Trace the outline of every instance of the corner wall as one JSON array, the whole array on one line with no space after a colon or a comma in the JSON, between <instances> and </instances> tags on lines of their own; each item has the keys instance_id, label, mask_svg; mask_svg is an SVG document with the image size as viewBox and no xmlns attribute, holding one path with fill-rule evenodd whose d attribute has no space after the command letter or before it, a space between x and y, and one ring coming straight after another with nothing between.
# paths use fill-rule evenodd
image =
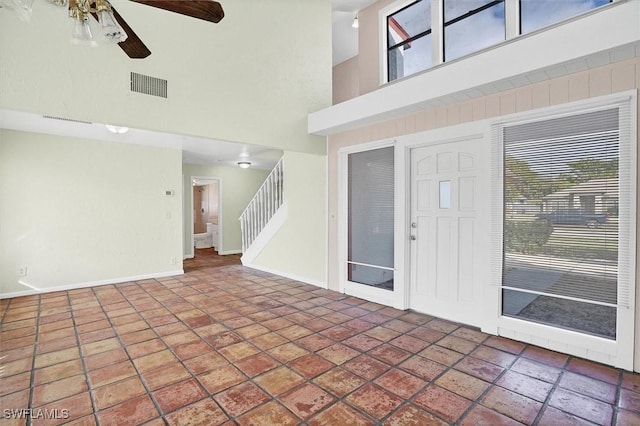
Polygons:
<instances>
[{"instance_id":1,"label":"corner wall","mask_svg":"<svg viewBox=\"0 0 640 426\"><path fill-rule=\"evenodd\" d=\"M70 287L182 273L181 225L182 221L181 194L181 151L13 131L0 130L0 289L0 297L17 292L34 292L30 286L43 291L49 291L58 287ZM18 277L18 269L25 266L27 270L26 276ZM165 196L165 190L173 190L173 196Z\"/></svg>"},{"instance_id":2,"label":"corner wall","mask_svg":"<svg viewBox=\"0 0 640 426\"><path fill-rule=\"evenodd\" d=\"M259 269L322 287L327 287L327 255L326 242L327 238L326 193L326 156L322 156L290 152L284 152L284 195L288 205L288 219L250 266Z\"/></svg>"}]
</instances>

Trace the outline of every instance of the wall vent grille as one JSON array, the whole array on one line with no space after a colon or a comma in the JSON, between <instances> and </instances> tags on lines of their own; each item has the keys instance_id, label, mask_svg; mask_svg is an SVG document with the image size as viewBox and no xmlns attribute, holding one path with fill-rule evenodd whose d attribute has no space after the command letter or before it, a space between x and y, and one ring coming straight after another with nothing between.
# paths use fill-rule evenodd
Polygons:
<instances>
[{"instance_id":1,"label":"wall vent grille","mask_svg":"<svg viewBox=\"0 0 640 426\"><path fill-rule=\"evenodd\" d=\"M89 124L90 125L94 123L86 121L72 119L68 118L52 116L47 115L43 115L43 118L58 120L72 122L85 124Z\"/></svg>"},{"instance_id":2,"label":"wall vent grille","mask_svg":"<svg viewBox=\"0 0 640 426\"><path fill-rule=\"evenodd\" d=\"M141 74L131 72L131 91L160 97L167 98L167 80Z\"/></svg>"}]
</instances>

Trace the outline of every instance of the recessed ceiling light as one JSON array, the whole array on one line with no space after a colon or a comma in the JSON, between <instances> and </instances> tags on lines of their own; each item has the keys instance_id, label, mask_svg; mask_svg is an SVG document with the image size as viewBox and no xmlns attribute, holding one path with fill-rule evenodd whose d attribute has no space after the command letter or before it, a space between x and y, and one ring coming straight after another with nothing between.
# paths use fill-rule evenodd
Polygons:
<instances>
[{"instance_id":1,"label":"recessed ceiling light","mask_svg":"<svg viewBox=\"0 0 640 426\"><path fill-rule=\"evenodd\" d=\"M122 134L128 132L129 128L128 127L111 125L109 124L105 124L105 127L111 132L117 134Z\"/></svg>"}]
</instances>

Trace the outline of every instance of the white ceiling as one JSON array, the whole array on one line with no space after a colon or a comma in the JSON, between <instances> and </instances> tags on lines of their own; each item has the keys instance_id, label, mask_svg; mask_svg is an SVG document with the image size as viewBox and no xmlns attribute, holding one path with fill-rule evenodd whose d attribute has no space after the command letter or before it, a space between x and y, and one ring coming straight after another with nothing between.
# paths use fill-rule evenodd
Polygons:
<instances>
[{"instance_id":1,"label":"white ceiling","mask_svg":"<svg viewBox=\"0 0 640 426\"><path fill-rule=\"evenodd\" d=\"M0 109L0 128L98 140L178 149L182 151L183 161L187 163L214 164L228 166L236 166L238 161L244 160L252 162L252 167L263 169L271 169L282 155L282 151L269 149L262 146L240 144L229 141L216 140L137 129L131 129L125 134L114 134L106 130L104 123L86 123L48 118L35 114ZM352 27L353 19L360 10L374 3L377 0L332 0L332 25L333 65L337 64L358 54L358 30Z\"/></svg>"}]
</instances>

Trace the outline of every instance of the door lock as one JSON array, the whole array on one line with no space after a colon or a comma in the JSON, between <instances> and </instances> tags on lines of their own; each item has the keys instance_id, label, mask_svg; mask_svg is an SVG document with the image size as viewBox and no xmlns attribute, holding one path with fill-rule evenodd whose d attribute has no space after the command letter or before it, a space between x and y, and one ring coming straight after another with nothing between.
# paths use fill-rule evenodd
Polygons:
<instances>
[{"instance_id":1,"label":"door lock","mask_svg":"<svg viewBox=\"0 0 640 426\"><path fill-rule=\"evenodd\" d=\"M416 240L416 236L414 235L410 235L410 240L412 240L412 241Z\"/></svg>"},{"instance_id":2,"label":"door lock","mask_svg":"<svg viewBox=\"0 0 640 426\"><path fill-rule=\"evenodd\" d=\"M417 228L417 224L416 222L412 222L411 224L411 228L415 228L413 229Z\"/></svg>"}]
</instances>

